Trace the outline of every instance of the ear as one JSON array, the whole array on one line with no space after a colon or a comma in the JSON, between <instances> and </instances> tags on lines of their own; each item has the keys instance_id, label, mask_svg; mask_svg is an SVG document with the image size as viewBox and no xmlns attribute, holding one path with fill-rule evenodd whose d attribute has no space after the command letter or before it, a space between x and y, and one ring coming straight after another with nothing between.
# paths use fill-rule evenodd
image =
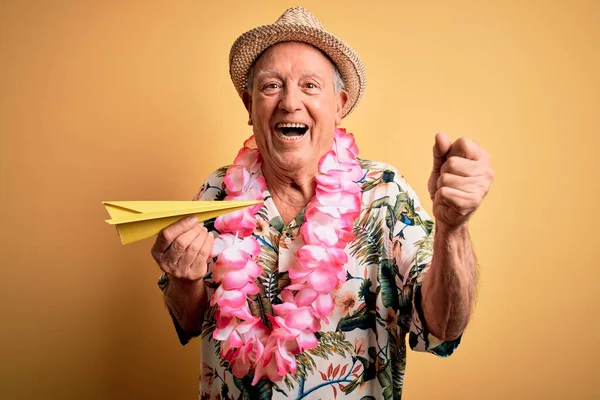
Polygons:
<instances>
[{"instance_id":1,"label":"ear","mask_svg":"<svg viewBox=\"0 0 600 400\"><path fill-rule=\"evenodd\" d=\"M343 90L337 94L336 95L336 127L340 124L343 117L342 112L349 99L348 93L344 90Z\"/></svg>"},{"instance_id":2,"label":"ear","mask_svg":"<svg viewBox=\"0 0 600 400\"><path fill-rule=\"evenodd\" d=\"M242 99L245 107L249 114L248 125L252 126L253 125L252 116L252 95L245 91L242 95Z\"/></svg>"}]
</instances>

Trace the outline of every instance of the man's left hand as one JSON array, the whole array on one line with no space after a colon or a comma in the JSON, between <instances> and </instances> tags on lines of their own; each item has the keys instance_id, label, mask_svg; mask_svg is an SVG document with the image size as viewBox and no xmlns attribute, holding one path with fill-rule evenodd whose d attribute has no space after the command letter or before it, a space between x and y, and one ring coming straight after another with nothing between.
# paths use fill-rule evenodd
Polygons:
<instances>
[{"instance_id":1,"label":"man's left hand","mask_svg":"<svg viewBox=\"0 0 600 400\"><path fill-rule=\"evenodd\" d=\"M489 191L493 180L494 174L490 166L490 158L487 152L471 139L461 138L453 142L446 134L438 133L435 138L435 144L433 148L433 154L434 158L433 167L428 183L428 188L433 204L433 212L438 228L453 229L465 224L473 213L479 206Z\"/></svg>"}]
</instances>

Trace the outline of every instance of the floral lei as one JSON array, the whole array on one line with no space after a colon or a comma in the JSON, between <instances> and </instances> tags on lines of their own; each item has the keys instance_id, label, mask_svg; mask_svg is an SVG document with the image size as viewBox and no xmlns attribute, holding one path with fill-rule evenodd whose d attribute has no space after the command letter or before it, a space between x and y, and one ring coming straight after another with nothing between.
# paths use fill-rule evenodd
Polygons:
<instances>
[{"instance_id":1,"label":"floral lei","mask_svg":"<svg viewBox=\"0 0 600 400\"><path fill-rule=\"evenodd\" d=\"M353 136L342 129L336 129L333 148L323 156L319 163L319 172L316 176L316 194L306 207L305 221L300 230L305 245L296 252L296 259L289 268L290 285L284 288L280 296L282 303L273 305L274 315L267 315L268 321L252 315L248 305L248 296L260 293L255 281L262 273L262 269L255 261L261 250L259 242L252 236L255 226L255 214L262 208L261 204L217 218L214 225L221 233L214 242L212 256L217 257L212 273L213 280L219 284L209 303L218 306L215 314L216 326L212 337L222 342L220 351L221 357L229 362L233 375L240 378L253 371L252 386L265 377L274 382L279 381L289 373L296 374L295 354L319 345L315 333L321 329L321 320L327 322L334 308L333 293L346 281L344 265L349 261L344 249L354 237L353 225L360 212L360 187L357 183L363 174L357 159L358 149ZM261 172L262 159L252 136L247 140L225 175L226 200L262 200L267 184Z\"/></svg>"}]
</instances>

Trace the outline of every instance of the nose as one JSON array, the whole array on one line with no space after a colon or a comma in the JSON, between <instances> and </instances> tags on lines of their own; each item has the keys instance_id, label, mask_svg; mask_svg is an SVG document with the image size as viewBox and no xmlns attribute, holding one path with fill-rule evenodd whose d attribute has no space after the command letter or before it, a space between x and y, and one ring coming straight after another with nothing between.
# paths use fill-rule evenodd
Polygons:
<instances>
[{"instance_id":1,"label":"nose","mask_svg":"<svg viewBox=\"0 0 600 400\"><path fill-rule=\"evenodd\" d=\"M280 110L284 110L290 113L292 113L302 108L301 92L298 88L291 85L286 85L284 89L281 93L281 96L278 107Z\"/></svg>"}]
</instances>

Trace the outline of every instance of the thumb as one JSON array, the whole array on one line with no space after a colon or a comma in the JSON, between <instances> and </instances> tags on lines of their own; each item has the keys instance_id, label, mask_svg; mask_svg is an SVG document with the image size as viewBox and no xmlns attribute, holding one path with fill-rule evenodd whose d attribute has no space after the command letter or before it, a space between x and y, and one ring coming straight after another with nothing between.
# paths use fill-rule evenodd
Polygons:
<instances>
[{"instance_id":1,"label":"thumb","mask_svg":"<svg viewBox=\"0 0 600 400\"><path fill-rule=\"evenodd\" d=\"M432 173L439 173L441 168L443 164L446 160L446 156L450 149L452 142L448 135L441 133L437 133L435 137L435 143L433 149L433 166Z\"/></svg>"},{"instance_id":2,"label":"thumb","mask_svg":"<svg viewBox=\"0 0 600 400\"><path fill-rule=\"evenodd\" d=\"M433 167L428 182L428 190L432 201L434 201L437 190L437 184L442 166L446 160L446 157L450 149L452 143L450 138L446 134L438 133L435 137L435 143L433 147Z\"/></svg>"}]
</instances>

